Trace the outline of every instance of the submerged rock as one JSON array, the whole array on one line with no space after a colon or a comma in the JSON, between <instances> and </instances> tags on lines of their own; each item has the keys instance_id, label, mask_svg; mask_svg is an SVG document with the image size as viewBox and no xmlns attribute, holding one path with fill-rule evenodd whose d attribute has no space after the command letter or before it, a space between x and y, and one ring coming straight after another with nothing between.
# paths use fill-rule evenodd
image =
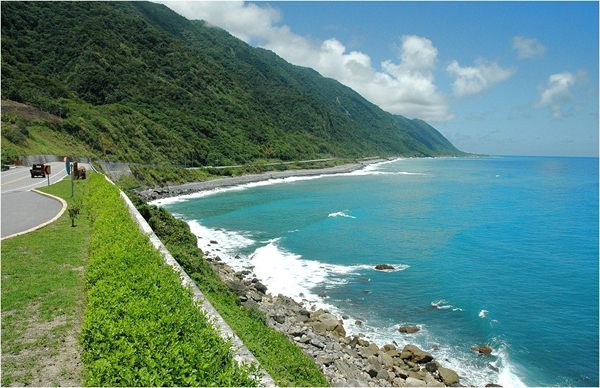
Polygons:
<instances>
[{"instance_id":1,"label":"submerged rock","mask_svg":"<svg viewBox=\"0 0 600 388\"><path fill-rule=\"evenodd\" d=\"M419 331L420 329L419 327L415 326L404 326L399 328L399 331L403 333L414 333Z\"/></svg>"}]
</instances>

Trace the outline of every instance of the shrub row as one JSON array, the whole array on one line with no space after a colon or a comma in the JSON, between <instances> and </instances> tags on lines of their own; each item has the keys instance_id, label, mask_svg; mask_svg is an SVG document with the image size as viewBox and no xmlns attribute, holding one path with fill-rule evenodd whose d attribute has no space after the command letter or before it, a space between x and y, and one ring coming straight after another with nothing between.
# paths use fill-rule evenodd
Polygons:
<instances>
[{"instance_id":1,"label":"shrub row","mask_svg":"<svg viewBox=\"0 0 600 388\"><path fill-rule=\"evenodd\" d=\"M82 331L83 362L85 369L85 384L92 386L255 386L256 382L249 377L250 366L238 367L232 358L229 343L223 341L191 299L191 292L181 286L179 278L139 230L137 225L131 218L117 188L106 181L103 176L94 174L90 178L86 209L93 224L89 248L89 260L85 276L88 301Z\"/></svg>"},{"instance_id":2,"label":"shrub row","mask_svg":"<svg viewBox=\"0 0 600 388\"><path fill-rule=\"evenodd\" d=\"M203 257L203 253L197 246L197 237L191 232L188 224L175 218L165 209L147 205L140 197L133 197L132 200L138 209L173 256L193 279L204 294L259 361L261 365L273 378L278 386L328 386L328 382L309 357L303 354L300 348L291 342L281 333L267 326L265 315L255 309L250 309L240 305L239 298L225 285Z\"/></svg>"}]
</instances>

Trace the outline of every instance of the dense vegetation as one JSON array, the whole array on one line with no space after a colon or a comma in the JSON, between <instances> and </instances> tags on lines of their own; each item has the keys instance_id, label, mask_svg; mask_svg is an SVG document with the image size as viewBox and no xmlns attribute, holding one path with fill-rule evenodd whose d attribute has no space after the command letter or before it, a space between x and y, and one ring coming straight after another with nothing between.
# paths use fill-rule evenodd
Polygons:
<instances>
[{"instance_id":1,"label":"dense vegetation","mask_svg":"<svg viewBox=\"0 0 600 388\"><path fill-rule=\"evenodd\" d=\"M86 385L97 386L255 386L256 382L248 377L248 371L240 370L235 366L229 346L212 327L205 316L191 299L191 291L181 285L178 275L164 261L132 219L117 188L106 181L102 175L91 174L86 208L92 223L88 261L85 274L88 301L82 331L83 362L86 373Z\"/></svg>"},{"instance_id":2,"label":"dense vegetation","mask_svg":"<svg viewBox=\"0 0 600 388\"><path fill-rule=\"evenodd\" d=\"M461 154L450 143L424 122L390 115L364 99L352 90L309 69L291 65L269 51L253 48L220 29L206 26L203 21L189 21L162 5L142 2L3 2L1 15L2 51L2 98L33 105L62 119L58 121L25 122L2 134L2 151L11 157L29 151L25 137L29 127L37 126L36 132L43 132L43 128L59 134L57 138L78 141L78 152L113 160L136 162L183 163L192 159L194 165L218 165L241 164L258 159L277 160L296 160L327 156L400 155L420 155Z\"/></svg>"},{"instance_id":3,"label":"dense vegetation","mask_svg":"<svg viewBox=\"0 0 600 388\"><path fill-rule=\"evenodd\" d=\"M238 296L227 287L204 259L202 251L197 247L197 238L191 232L186 222L176 219L164 209L148 205L137 197L132 197L133 201L140 212L173 256L193 279L201 290L245 344L254 354L265 369L273 378L278 386L328 386L325 378L312 361L302 353L300 349L282 334L267 326L265 316L256 309L250 309L240 305Z\"/></svg>"}]
</instances>

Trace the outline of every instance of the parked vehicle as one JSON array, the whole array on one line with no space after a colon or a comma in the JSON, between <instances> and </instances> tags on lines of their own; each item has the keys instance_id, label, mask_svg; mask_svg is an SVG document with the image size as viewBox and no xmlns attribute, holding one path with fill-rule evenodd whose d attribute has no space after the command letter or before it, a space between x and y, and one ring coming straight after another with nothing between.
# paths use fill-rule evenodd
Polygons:
<instances>
[{"instance_id":1,"label":"parked vehicle","mask_svg":"<svg viewBox=\"0 0 600 388\"><path fill-rule=\"evenodd\" d=\"M33 164L32 169L30 169L31 177L32 178L39 177L43 178L46 176L44 164Z\"/></svg>"}]
</instances>

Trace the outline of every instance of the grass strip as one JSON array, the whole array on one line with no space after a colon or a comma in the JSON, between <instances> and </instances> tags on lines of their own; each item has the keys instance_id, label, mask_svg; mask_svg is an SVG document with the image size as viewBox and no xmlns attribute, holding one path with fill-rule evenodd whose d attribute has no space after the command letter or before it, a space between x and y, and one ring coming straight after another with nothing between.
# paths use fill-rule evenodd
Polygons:
<instances>
[{"instance_id":1,"label":"grass strip","mask_svg":"<svg viewBox=\"0 0 600 388\"><path fill-rule=\"evenodd\" d=\"M255 386L256 382L249 378L249 368L236 368L228 343L224 342L192 300L190 291L181 286L179 278L165 262L131 218L117 188L98 175L92 175L86 205L92 224L92 231L89 248L89 261L85 277L88 300L82 332L83 360L86 371L86 384L93 386Z\"/></svg>"},{"instance_id":2,"label":"grass strip","mask_svg":"<svg viewBox=\"0 0 600 388\"><path fill-rule=\"evenodd\" d=\"M33 232L2 241L2 279L2 385L38 386L67 385L82 385L77 338L82 322L85 294L83 288L83 272L86 261L88 238L90 227L88 220L82 216L77 220L76 227L72 227L66 211L57 221ZM71 183L66 180L39 190L64 198L70 206L82 197L88 181L75 181L75 197L71 198Z\"/></svg>"},{"instance_id":3,"label":"grass strip","mask_svg":"<svg viewBox=\"0 0 600 388\"><path fill-rule=\"evenodd\" d=\"M191 232L186 222L176 219L164 209L147 205L141 198L133 197L132 201L173 256L193 279L201 290L254 355L265 369L273 378L278 386L328 386L328 382L309 357L303 354L301 350L281 333L267 326L265 316L256 309L250 309L240 305L239 299L221 280L204 259L202 251L197 247L197 238Z\"/></svg>"}]
</instances>

